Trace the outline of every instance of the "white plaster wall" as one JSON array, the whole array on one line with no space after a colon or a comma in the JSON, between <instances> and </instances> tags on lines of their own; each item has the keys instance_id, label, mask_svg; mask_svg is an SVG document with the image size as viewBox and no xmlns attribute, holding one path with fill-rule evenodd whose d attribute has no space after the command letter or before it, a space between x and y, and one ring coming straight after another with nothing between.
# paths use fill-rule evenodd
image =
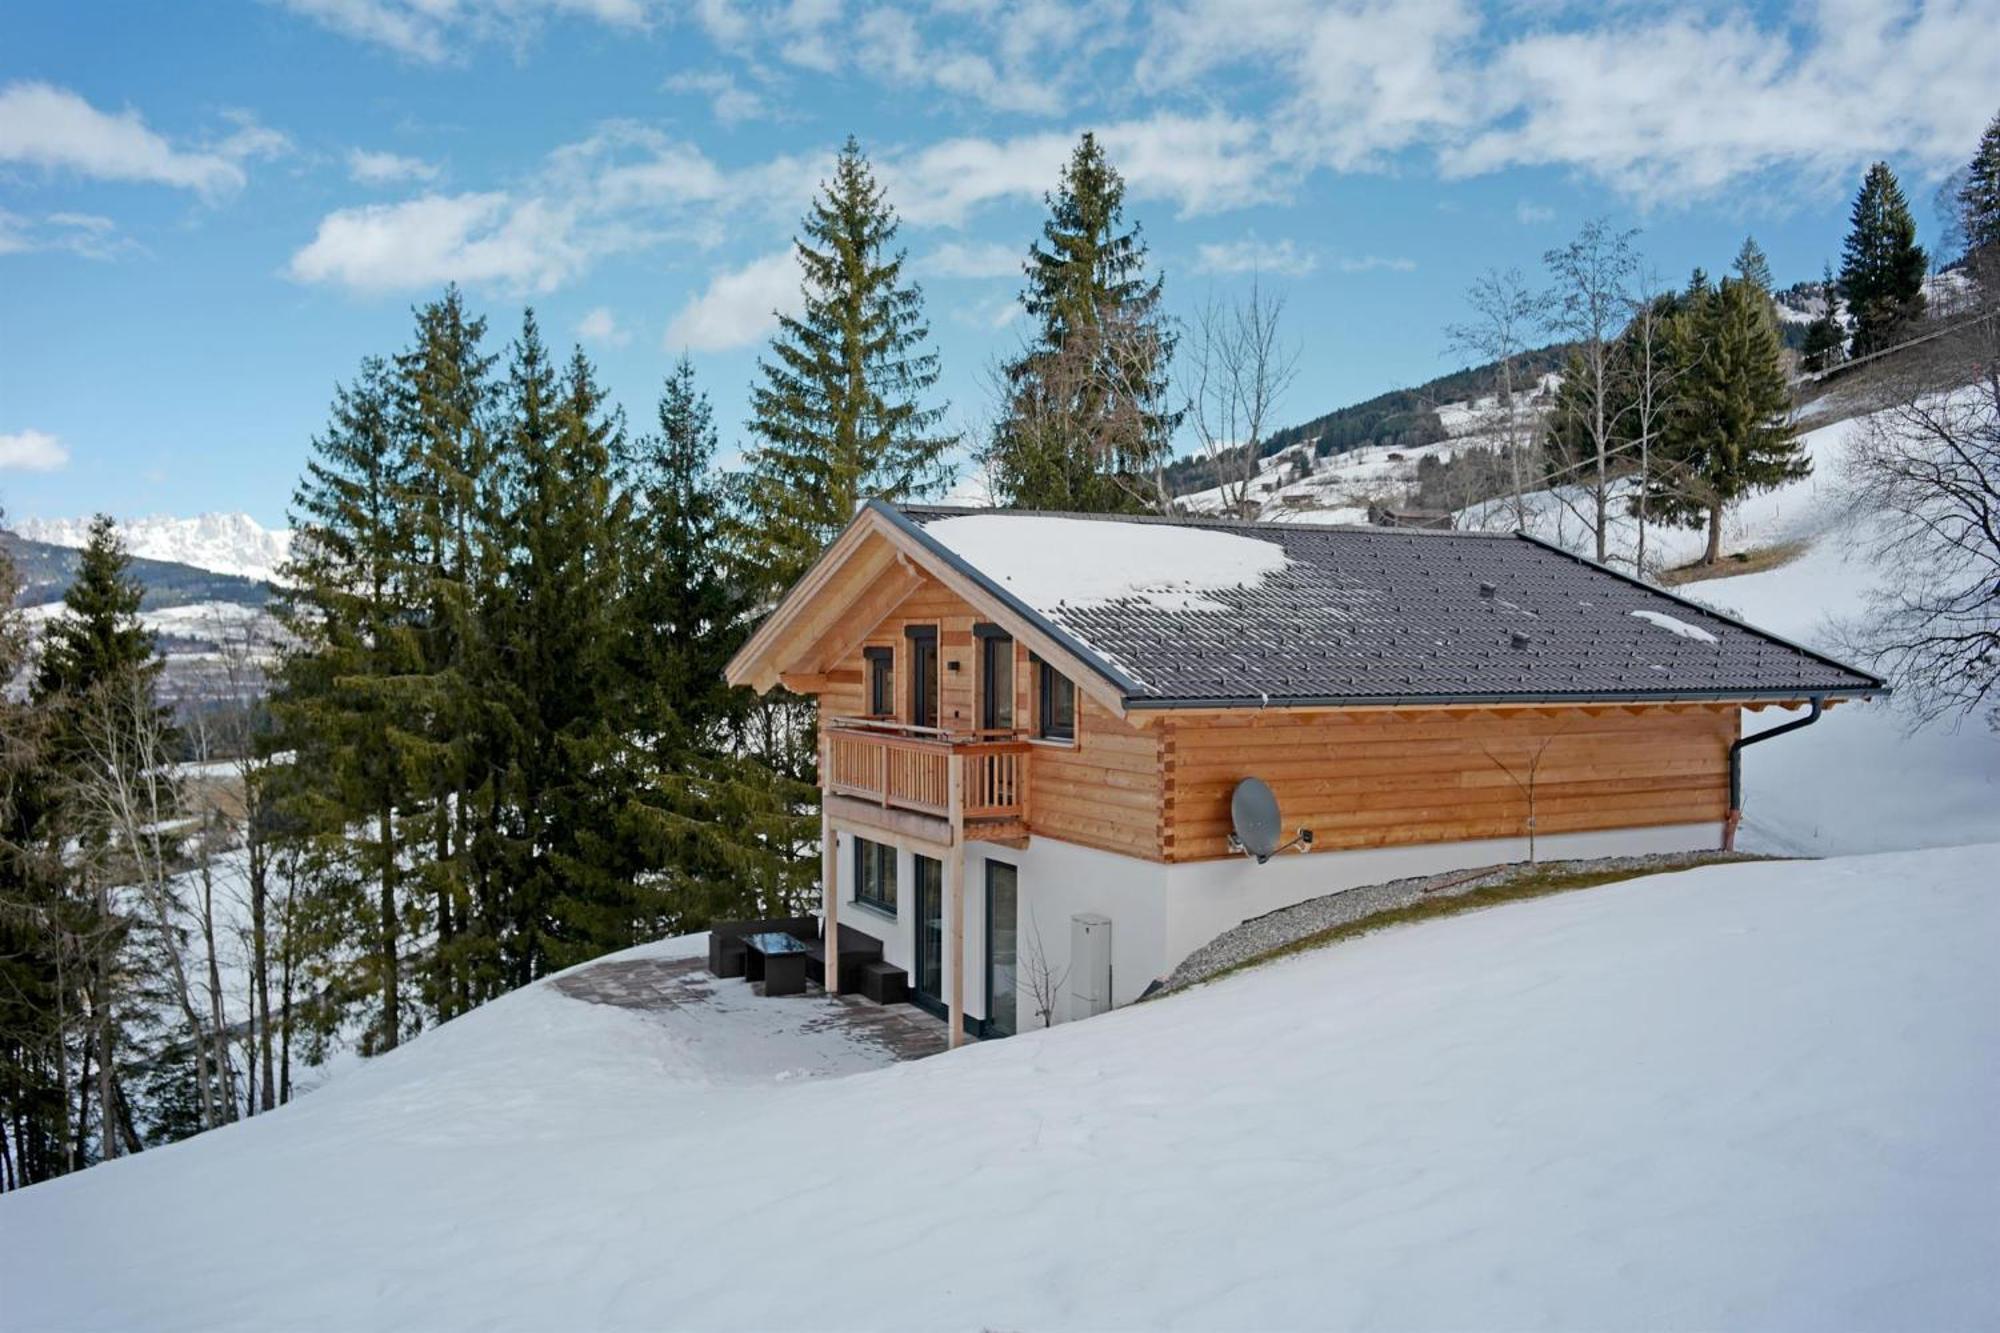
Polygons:
<instances>
[{"instance_id":1,"label":"white plaster wall","mask_svg":"<svg viewBox=\"0 0 2000 1333\"><path fill-rule=\"evenodd\" d=\"M1022 851L975 843L968 845L968 902L976 884L983 917L985 862L989 857L1016 865L1019 870L1020 984L1017 989L1018 1022L1024 1031L1039 1024L1026 978L1037 933L1050 968L1059 975L1070 969L1071 917L1091 911L1112 919L1113 1002L1120 1005L1135 1001L1158 973L1166 945L1166 865L1069 844L1038 836ZM978 953L967 950L976 967L984 967L983 937ZM1057 1021L1070 1017L1067 997L1058 1008Z\"/></svg>"},{"instance_id":2,"label":"white plaster wall","mask_svg":"<svg viewBox=\"0 0 2000 1333\"><path fill-rule=\"evenodd\" d=\"M1247 857L1176 864L1167 868L1167 916L1163 976L1200 946L1243 921L1303 901L1352 888L1407 878L1528 860L1527 839L1518 837L1371 849L1283 854L1260 866ZM1542 835L1537 840L1536 855L1544 861L1714 850L1720 846L1721 825L1711 823Z\"/></svg>"},{"instance_id":3,"label":"white plaster wall","mask_svg":"<svg viewBox=\"0 0 2000 1333\"><path fill-rule=\"evenodd\" d=\"M836 829L839 848L837 921L883 942L884 960L906 971L914 988L916 969L916 870L914 858L921 854L943 862L947 854L942 847L876 830L851 831ZM985 893L983 864L976 855L978 844L968 844L966 860L964 945L968 965L965 994L966 1013L975 1018L985 1018ZM860 837L897 848L897 911L893 918L878 909L855 902L855 840ZM949 945L951 901L947 886L945 898L946 940L943 992L948 1004L955 963Z\"/></svg>"}]
</instances>

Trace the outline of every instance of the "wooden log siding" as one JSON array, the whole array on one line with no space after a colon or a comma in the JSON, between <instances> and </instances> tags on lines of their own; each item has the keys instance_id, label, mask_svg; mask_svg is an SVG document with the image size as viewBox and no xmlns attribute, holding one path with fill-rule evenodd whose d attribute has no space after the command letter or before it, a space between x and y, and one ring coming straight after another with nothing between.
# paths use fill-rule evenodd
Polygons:
<instances>
[{"instance_id":1,"label":"wooden log siding","mask_svg":"<svg viewBox=\"0 0 2000 1333\"><path fill-rule=\"evenodd\" d=\"M1727 749L1738 733L1738 708L1725 705L1681 708L1596 708L1212 714L1160 722L1164 785L1160 839L1165 859L1184 862L1228 856L1229 798L1237 780L1254 774L1272 784L1288 831L1304 825L1315 832L1314 852L1518 836L1526 832L1528 768L1546 741L1534 779L1537 834L1722 821L1727 812Z\"/></svg>"}]
</instances>

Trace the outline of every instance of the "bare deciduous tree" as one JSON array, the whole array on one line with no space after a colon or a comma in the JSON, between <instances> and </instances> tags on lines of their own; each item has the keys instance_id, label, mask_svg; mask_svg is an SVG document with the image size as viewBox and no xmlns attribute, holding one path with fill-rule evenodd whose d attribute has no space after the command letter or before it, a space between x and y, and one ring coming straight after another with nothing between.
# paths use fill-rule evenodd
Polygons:
<instances>
[{"instance_id":1,"label":"bare deciduous tree","mask_svg":"<svg viewBox=\"0 0 2000 1333\"><path fill-rule=\"evenodd\" d=\"M1254 278L1247 298L1223 302L1211 296L1196 313L1181 348L1180 388L1188 404L1187 416L1201 450L1214 466L1226 510L1234 515L1248 512L1251 483L1258 471L1262 443L1274 422L1277 406L1297 376L1300 353L1297 343L1287 343L1279 331L1285 304L1283 295L1267 294Z\"/></svg>"},{"instance_id":2,"label":"bare deciduous tree","mask_svg":"<svg viewBox=\"0 0 2000 1333\"><path fill-rule=\"evenodd\" d=\"M1551 733L1528 753L1524 761L1511 765L1483 743L1481 747L1487 758L1509 778L1525 798L1527 808L1525 830L1528 842L1528 859L1530 864L1538 864L1537 837L1538 833L1537 793L1541 766L1548 750L1557 736Z\"/></svg>"},{"instance_id":3,"label":"bare deciduous tree","mask_svg":"<svg viewBox=\"0 0 2000 1333\"><path fill-rule=\"evenodd\" d=\"M1027 950L1020 960L1021 971L1037 1016L1045 1028L1052 1024L1071 970L1068 965L1057 972L1050 963L1033 907L1030 905Z\"/></svg>"},{"instance_id":4,"label":"bare deciduous tree","mask_svg":"<svg viewBox=\"0 0 2000 1333\"><path fill-rule=\"evenodd\" d=\"M1847 461L1847 480L1859 510L1873 515L1874 553L1884 581L1872 590L1865 616L1841 628L1846 647L1888 674L1919 721L1984 710L2000 730L2000 298L2000 291L1987 293L1985 314L1957 332L1909 355L1882 384L1882 408L1872 416Z\"/></svg>"},{"instance_id":5,"label":"bare deciduous tree","mask_svg":"<svg viewBox=\"0 0 2000 1333\"><path fill-rule=\"evenodd\" d=\"M1560 460L1579 474L1590 506L1583 518L1594 537L1596 559L1602 564L1608 557L1611 470L1615 447L1618 390L1613 362L1613 345L1632 308L1629 287L1638 263L1632 243L1636 230L1615 231L1604 218L1587 222L1572 243L1545 253L1544 261L1553 283L1545 309L1546 328L1575 345L1569 374L1577 382L1565 385L1561 409L1571 415L1568 435L1581 443L1583 456Z\"/></svg>"},{"instance_id":6,"label":"bare deciduous tree","mask_svg":"<svg viewBox=\"0 0 2000 1333\"><path fill-rule=\"evenodd\" d=\"M1528 348L1529 332L1546 321L1546 299L1531 288L1518 268L1486 270L1469 288L1465 297L1472 316L1465 322L1446 327L1451 349L1482 362L1497 364L1504 445L1508 459L1511 503L1509 512L1518 531L1529 526L1525 503L1526 463L1531 453L1532 436L1521 403L1523 387L1516 380L1517 360Z\"/></svg>"}]
</instances>

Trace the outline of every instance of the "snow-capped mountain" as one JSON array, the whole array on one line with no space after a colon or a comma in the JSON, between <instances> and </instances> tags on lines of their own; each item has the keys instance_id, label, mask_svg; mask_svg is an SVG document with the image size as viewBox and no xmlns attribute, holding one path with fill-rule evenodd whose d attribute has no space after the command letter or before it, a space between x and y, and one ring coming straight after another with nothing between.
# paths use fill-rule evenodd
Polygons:
<instances>
[{"instance_id":1,"label":"snow-capped mountain","mask_svg":"<svg viewBox=\"0 0 2000 1333\"><path fill-rule=\"evenodd\" d=\"M158 516L119 520L118 529L133 556L182 564L208 571L273 582L290 549L290 530L265 528L244 513L211 513L189 518ZM79 549L86 544L90 521L86 518L22 519L11 526L22 538Z\"/></svg>"}]
</instances>

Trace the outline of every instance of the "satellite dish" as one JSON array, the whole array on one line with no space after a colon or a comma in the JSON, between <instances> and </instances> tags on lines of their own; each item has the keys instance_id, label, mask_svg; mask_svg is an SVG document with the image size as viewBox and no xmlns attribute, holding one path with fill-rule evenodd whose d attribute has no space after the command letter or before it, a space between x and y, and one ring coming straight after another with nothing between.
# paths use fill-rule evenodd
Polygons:
<instances>
[{"instance_id":1,"label":"satellite dish","mask_svg":"<svg viewBox=\"0 0 2000 1333\"><path fill-rule=\"evenodd\" d=\"M1279 852L1298 846L1310 846L1313 840L1310 830L1301 828L1292 842L1280 844L1284 834L1278 802L1269 785L1259 778L1247 777L1238 782L1232 794L1231 809L1233 832L1230 839L1231 847L1254 857L1261 866Z\"/></svg>"}]
</instances>

